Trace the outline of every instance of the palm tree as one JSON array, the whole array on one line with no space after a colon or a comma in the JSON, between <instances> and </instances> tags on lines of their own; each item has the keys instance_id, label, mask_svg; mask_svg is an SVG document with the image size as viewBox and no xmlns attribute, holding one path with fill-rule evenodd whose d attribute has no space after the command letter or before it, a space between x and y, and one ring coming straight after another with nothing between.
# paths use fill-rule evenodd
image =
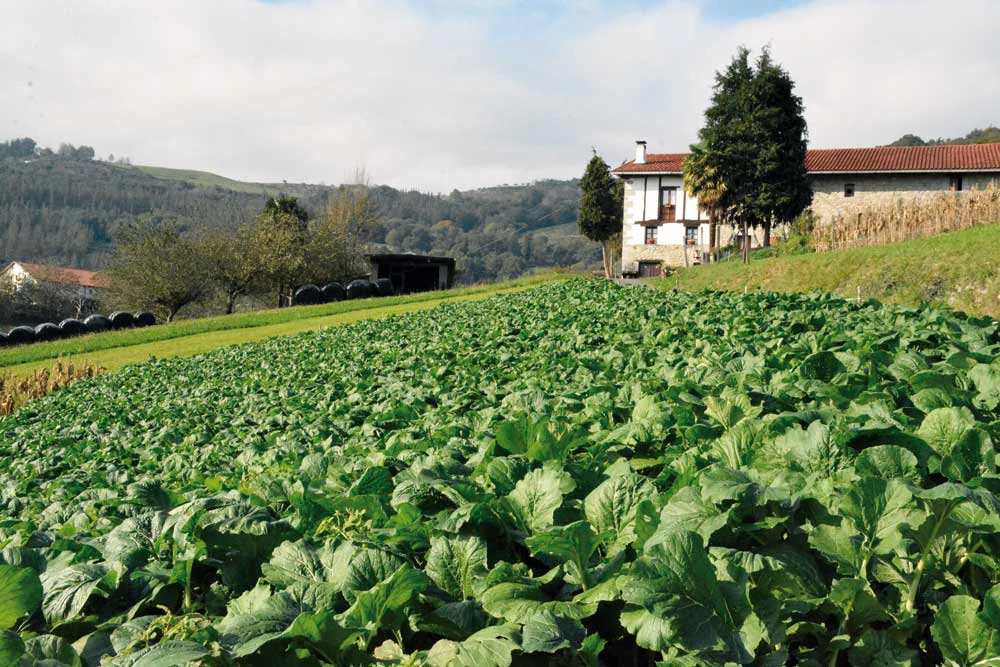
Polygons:
<instances>
[{"instance_id":1,"label":"palm tree","mask_svg":"<svg viewBox=\"0 0 1000 667\"><path fill-rule=\"evenodd\" d=\"M714 262L717 256L718 234L718 221L724 209L724 199L726 192L726 188L717 175L717 170L709 162L707 152L699 145L693 145L691 154L685 161L682 168L684 188L688 195L697 197L699 206L707 212L709 217L709 230L710 262Z\"/></svg>"}]
</instances>

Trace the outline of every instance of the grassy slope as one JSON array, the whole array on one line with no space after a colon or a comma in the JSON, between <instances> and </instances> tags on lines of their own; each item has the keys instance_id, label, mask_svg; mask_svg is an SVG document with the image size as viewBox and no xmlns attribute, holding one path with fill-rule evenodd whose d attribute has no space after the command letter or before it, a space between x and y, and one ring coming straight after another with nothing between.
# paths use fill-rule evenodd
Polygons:
<instances>
[{"instance_id":1,"label":"grassy slope","mask_svg":"<svg viewBox=\"0 0 1000 667\"><path fill-rule=\"evenodd\" d=\"M110 370L156 357L188 356L229 345L349 323L360 320L431 308L442 303L482 299L500 293L524 289L566 278L571 274L549 273L504 283L397 297L351 301L183 321L143 329L118 331L20 347L0 351L0 374L18 377L51 365L58 356L76 363L88 362Z\"/></svg>"},{"instance_id":2,"label":"grassy slope","mask_svg":"<svg viewBox=\"0 0 1000 667\"><path fill-rule=\"evenodd\" d=\"M276 194L280 191L278 185L243 182L231 179L212 173L203 171L149 166L136 166L139 170L156 177L164 179L188 183L201 188L221 188L241 192L268 194Z\"/></svg>"},{"instance_id":3,"label":"grassy slope","mask_svg":"<svg viewBox=\"0 0 1000 667\"><path fill-rule=\"evenodd\" d=\"M649 281L662 288L706 289L741 290L745 287L781 291L823 290L854 298L860 286L862 298L875 298L883 301L913 305L928 303L944 305L964 312L1000 317L1000 223L919 240L882 246L754 260L746 266L736 261L681 270L676 276Z\"/></svg>"}]
</instances>

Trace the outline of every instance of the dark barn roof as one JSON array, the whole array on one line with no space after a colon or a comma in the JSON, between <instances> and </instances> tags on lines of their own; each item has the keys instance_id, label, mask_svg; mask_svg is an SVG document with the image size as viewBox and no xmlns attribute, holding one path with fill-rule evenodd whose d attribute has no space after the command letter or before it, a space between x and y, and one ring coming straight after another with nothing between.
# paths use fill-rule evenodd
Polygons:
<instances>
[{"instance_id":1,"label":"dark barn roof","mask_svg":"<svg viewBox=\"0 0 1000 667\"><path fill-rule=\"evenodd\" d=\"M455 259L450 257L423 255L411 253L380 253L378 254L371 254L367 256L372 262L381 263L389 262L413 264L421 265L446 264L453 270L455 266Z\"/></svg>"}]
</instances>

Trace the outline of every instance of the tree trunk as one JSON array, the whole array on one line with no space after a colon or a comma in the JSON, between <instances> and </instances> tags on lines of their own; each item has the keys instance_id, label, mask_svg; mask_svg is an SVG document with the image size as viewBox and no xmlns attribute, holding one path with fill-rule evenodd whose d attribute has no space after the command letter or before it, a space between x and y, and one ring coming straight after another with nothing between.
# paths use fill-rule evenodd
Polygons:
<instances>
[{"instance_id":1,"label":"tree trunk","mask_svg":"<svg viewBox=\"0 0 1000 667\"><path fill-rule=\"evenodd\" d=\"M771 245L771 222L767 221L764 225L764 235L763 246L769 248Z\"/></svg>"},{"instance_id":2,"label":"tree trunk","mask_svg":"<svg viewBox=\"0 0 1000 667\"><path fill-rule=\"evenodd\" d=\"M742 227L743 263L746 264L749 260L749 255L750 241L748 233L748 226L747 221L744 217L742 220Z\"/></svg>"},{"instance_id":3,"label":"tree trunk","mask_svg":"<svg viewBox=\"0 0 1000 667\"><path fill-rule=\"evenodd\" d=\"M227 300L225 314L229 315L234 312L235 304L238 294L231 292L230 291L227 295Z\"/></svg>"},{"instance_id":4,"label":"tree trunk","mask_svg":"<svg viewBox=\"0 0 1000 667\"><path fill-rule=\"evenodd\" d=\"M716 249L718 232L717 231L717 225L714 212L709 216L709 254L708 263L715 263L716 259Z\"/></svg>"},{"instance_id":5,"label":"tree trunk","mask_svg":"<svg viewBox=\"0 0 1000 667\"><path fill-rule=\"evenodd\" d=\"M606 280L611 278L610 255L608 251L608 240L602 240L600 243L602 251L602 262Z\"/></svg>"}]
</instances>

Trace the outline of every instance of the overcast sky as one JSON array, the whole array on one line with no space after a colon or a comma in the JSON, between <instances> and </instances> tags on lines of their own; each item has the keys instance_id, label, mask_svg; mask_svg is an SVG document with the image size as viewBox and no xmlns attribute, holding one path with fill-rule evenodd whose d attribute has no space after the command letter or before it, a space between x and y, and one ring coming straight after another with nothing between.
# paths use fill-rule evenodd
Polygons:
<instances>
[{"instance_id":1,"label":"overcast sky","mask_svg":"<svg viewBox=\"0 0 1000 667\"><path fill-rule=\"evenodd\" d=\"M805 103L812 147L864 146L888 143L907 131L927 137L962 135L972 128L1000 123L1000 3L995 0L750 0L744 1L560 0L3 0L4 36L0 43L0 140L25 135L52 147L63 141L94 146L99 156L128 155L134 163L208 170L242 180L341 183L363 165L376 183L435 191L581 175L593 145L612 166L631 156L634 139L644 138L653 152L682 152L695 140L711 90L713 72L725 66L740 43L755 50L770 43L774 57L789 70Z\"/></svg>"}]
</instances>

